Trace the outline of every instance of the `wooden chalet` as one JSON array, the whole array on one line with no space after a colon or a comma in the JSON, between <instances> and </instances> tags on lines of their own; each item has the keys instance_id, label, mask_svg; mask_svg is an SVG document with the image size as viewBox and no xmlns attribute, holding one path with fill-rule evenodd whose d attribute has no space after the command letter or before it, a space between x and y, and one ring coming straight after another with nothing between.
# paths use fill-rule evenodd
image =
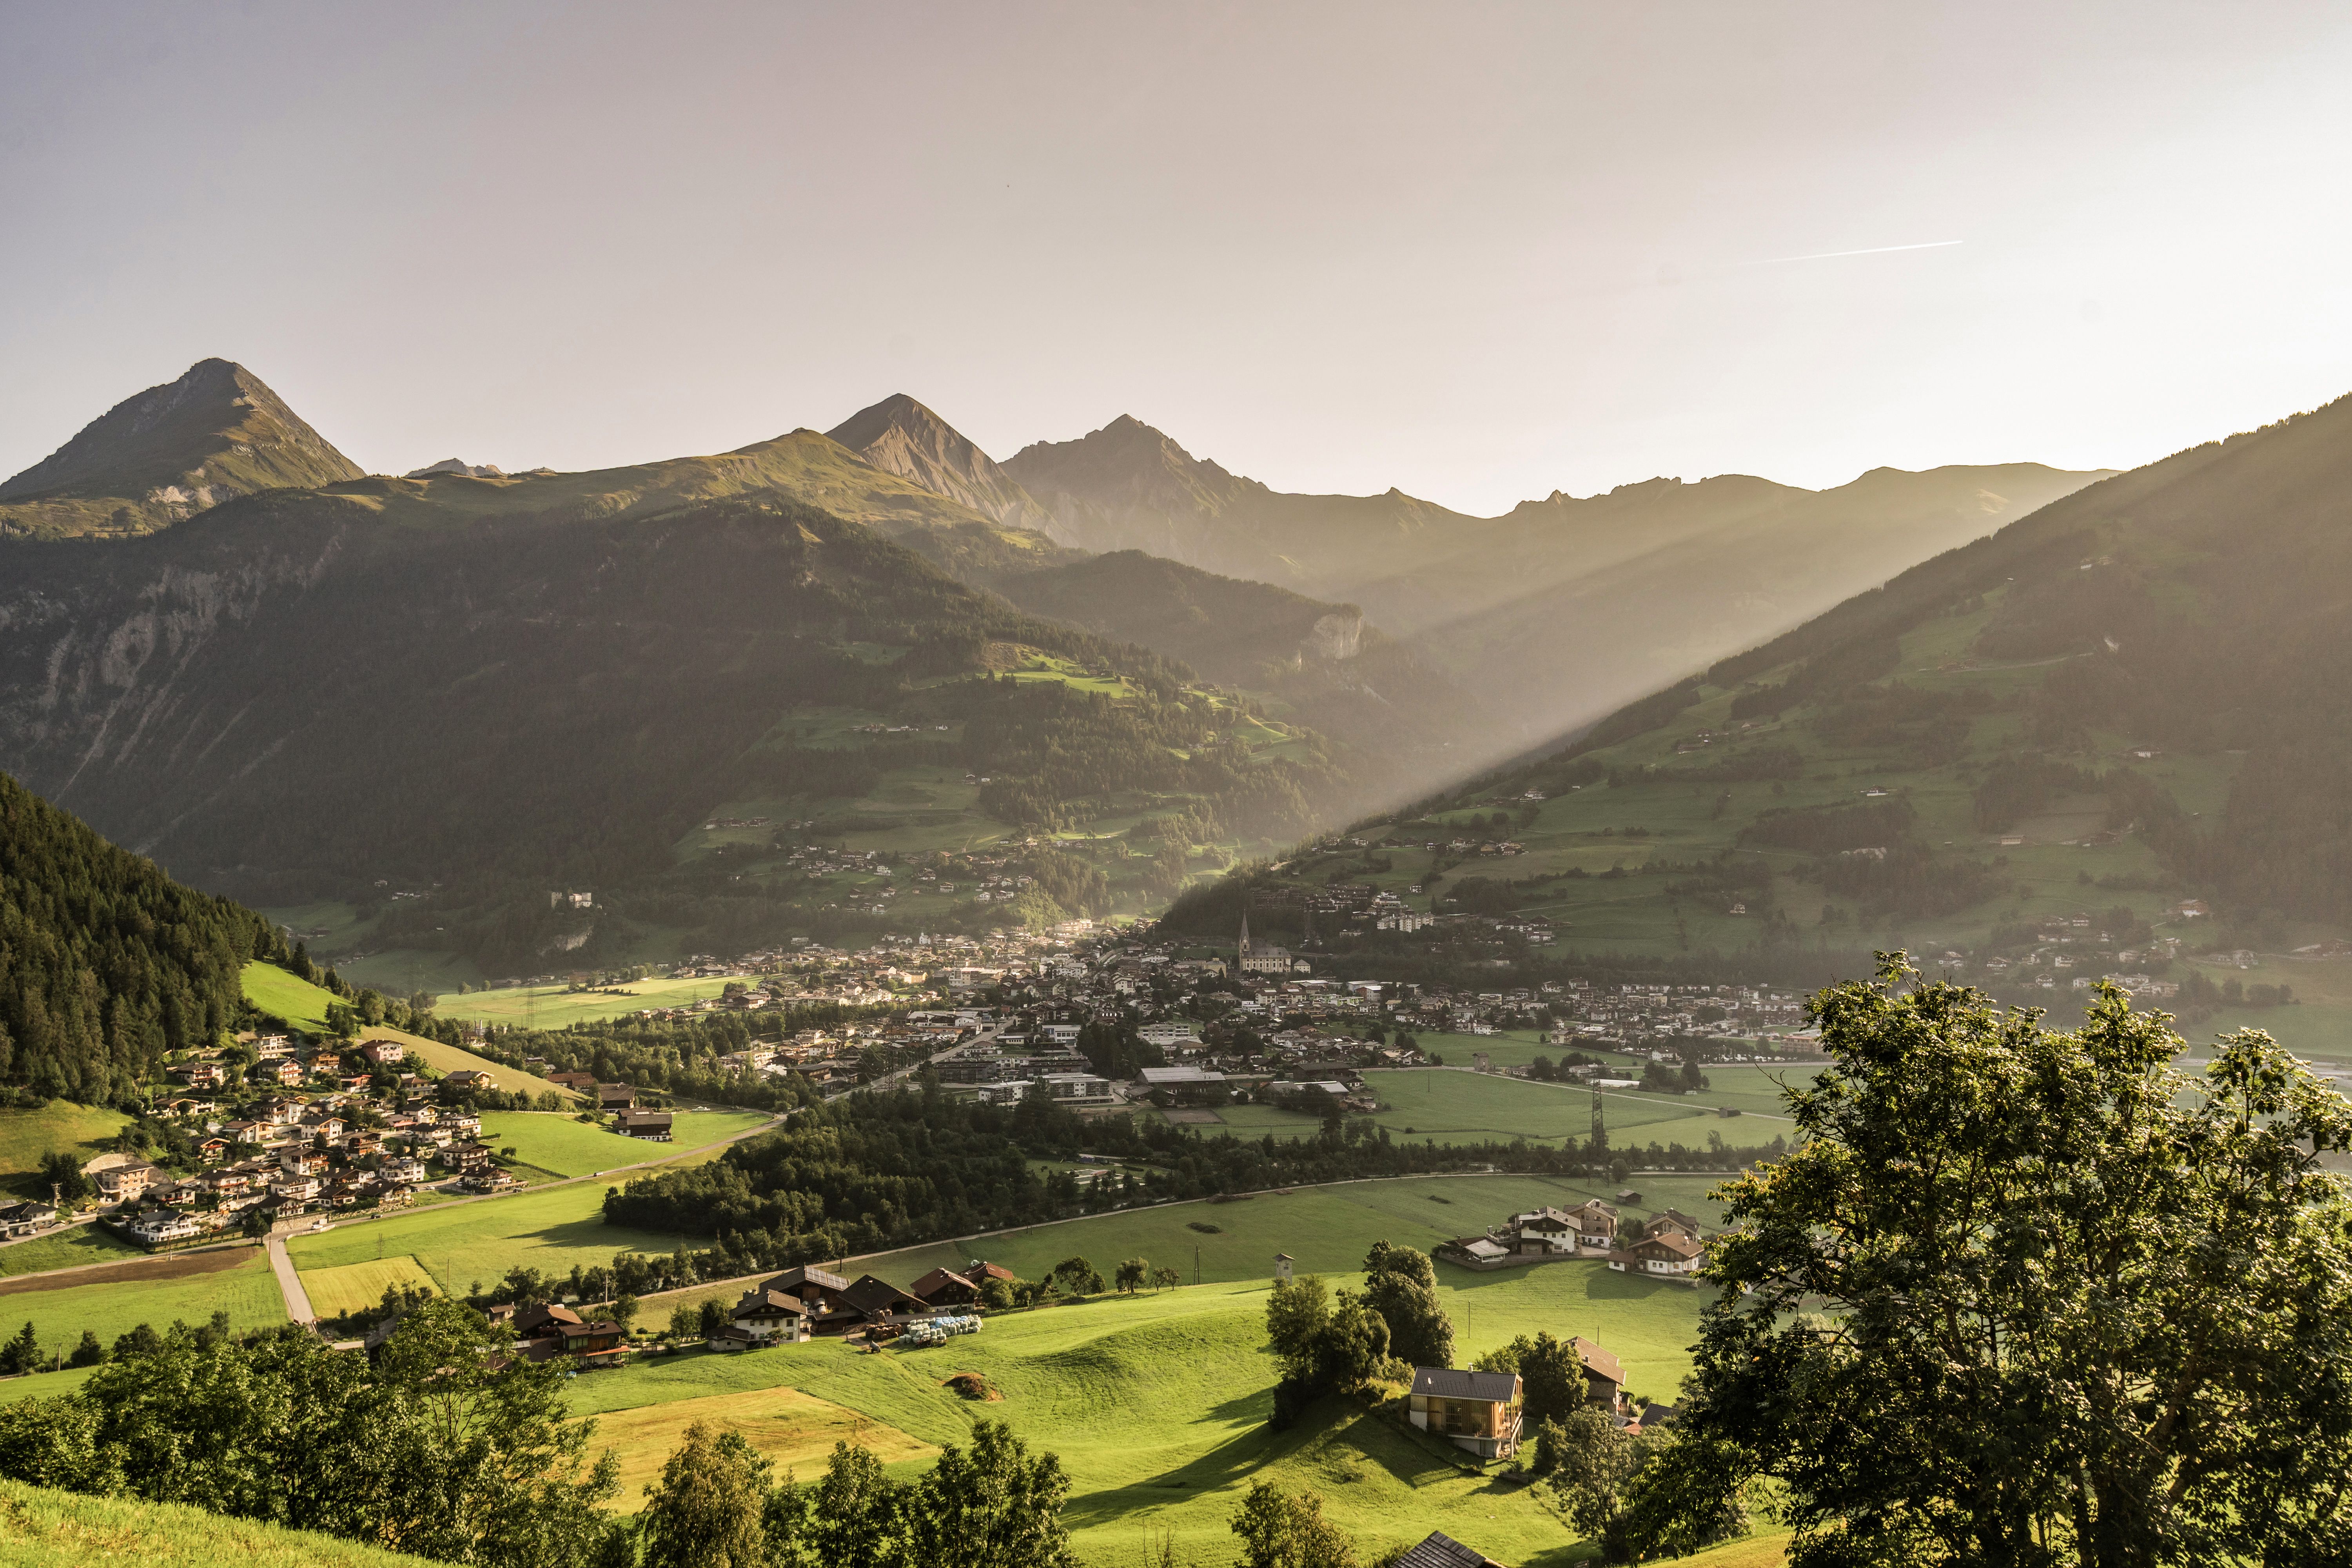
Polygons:
<instances>
[{"instance_id":1,"label":"wooden chalet","mask_svg":"<svg viewBox=\"0 0 2352 1568\"><path fill-rule=\"evenodd\" d=\"M1483 1372L1439 1367L1416 1367L1409 1396L1409 1419L1413 1426L1446 1436L1457 1447L1483 1458L1508 1458L1517 1451L1521 1435L1522 1384L1517 1373Z\"/></svg>"}]
</instances>

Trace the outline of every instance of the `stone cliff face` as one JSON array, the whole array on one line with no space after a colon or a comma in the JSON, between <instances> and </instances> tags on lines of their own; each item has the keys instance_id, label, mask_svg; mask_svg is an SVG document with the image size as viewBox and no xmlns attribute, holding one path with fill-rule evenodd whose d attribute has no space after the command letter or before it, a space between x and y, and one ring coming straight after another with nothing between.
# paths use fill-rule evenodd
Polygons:
<instances>
[{"instance_id":1,"label":"stone cliff face","mask_svg":"<svg viewBox=\"0 0 2352 1568\"><path fill-rule=\"evenodd\" d=\"M1364 627L1364 618L1360 611L1346 610L1325 615L1318 619L1301 650L1308 656L1325 661L1336 662L1354 658L1358 654Z\"/></svg>"}]
</instances>

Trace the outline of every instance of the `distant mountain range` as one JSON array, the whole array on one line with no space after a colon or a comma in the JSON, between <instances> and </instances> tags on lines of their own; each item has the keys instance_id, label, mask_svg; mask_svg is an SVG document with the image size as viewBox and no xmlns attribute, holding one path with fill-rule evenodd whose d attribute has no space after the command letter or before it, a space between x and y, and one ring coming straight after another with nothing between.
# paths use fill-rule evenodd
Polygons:
<instances>
[{"instance_id":1,"label":"distant mountain range","mask_svg":"<svg viewBox=\"0 0 2352 1568\"><path fill-rule=\"evenodd\" d=\"M993 780L1000 830L1036 825L1054 793L1202 802L1189 842L1289 831L1427 793L1801 620L1854 590L2095 477L2017 467L1876 474L1825 493L1742 479L1649 482L1582 501L1557 495L1484 521L1406 497L1290 497L1226 472L1133 419L997 464L923 404L894 395L823 434L804 428L731 451L580 473L511 474L451 458L401 478L362 476L243 367L214 360L116 408L0 491L0 525L16 540L0 600L0 762L113 835L257 900L297 901L387 865L446 880L460 866L520 879L654 878L682 825L732 800L857 799L889 771L749 763L825 708L927 714L967 734L977 710L915 696L929 683L1063 660L1057 682L1096 670L1140 705L1088 747L1158 746L1183 765L1092 763L1056 782L1042 752L1027 774L1003 751L971 753ZM1257 752L1259 771L1210 774L1193 733ZM151 535L98 551L51 552L60 534ZM372 747L373 735L437 736L432 747ZM843 658L896 674L846 678Z\"/></svg>"}]
</instances>

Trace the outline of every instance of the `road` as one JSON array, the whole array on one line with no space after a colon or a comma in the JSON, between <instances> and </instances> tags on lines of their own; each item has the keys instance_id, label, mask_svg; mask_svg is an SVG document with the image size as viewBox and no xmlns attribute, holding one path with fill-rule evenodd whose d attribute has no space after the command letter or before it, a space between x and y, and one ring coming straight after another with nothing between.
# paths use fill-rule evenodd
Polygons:
<instances>
[{"instance_id":1,"label":"road","mask_svg":"<svg viewBox=\"0 0 2352 1568\"><path fill-rule=\"evenodd\" d=\"M278 1282L290 1321L307 1325L315 1322L316 1319L305 1289L292 1264L282 1237L274 1233L268 1237L267 1247L269 1258Z\"/></svg>"}]
</instances>

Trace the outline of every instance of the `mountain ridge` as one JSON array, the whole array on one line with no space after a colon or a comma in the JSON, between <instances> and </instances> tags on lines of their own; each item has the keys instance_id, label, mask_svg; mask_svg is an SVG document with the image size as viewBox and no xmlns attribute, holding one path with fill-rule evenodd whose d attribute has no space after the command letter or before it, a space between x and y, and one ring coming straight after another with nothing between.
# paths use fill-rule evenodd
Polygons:
<instances>
[{"instance_id":1,"label":"mountain ridge","mask_svg":"<svg viewBox=\"0 0 2352 1568\"><path fill-rule=\"evenodd\" d=\"M858 412L826 434L874 467L897 475L956 501L997 522L1022 529L1043 530L1050 518L1025 490L976 445L927 406L905 394L897 394Z\"/></svg>"}]
</instances>

